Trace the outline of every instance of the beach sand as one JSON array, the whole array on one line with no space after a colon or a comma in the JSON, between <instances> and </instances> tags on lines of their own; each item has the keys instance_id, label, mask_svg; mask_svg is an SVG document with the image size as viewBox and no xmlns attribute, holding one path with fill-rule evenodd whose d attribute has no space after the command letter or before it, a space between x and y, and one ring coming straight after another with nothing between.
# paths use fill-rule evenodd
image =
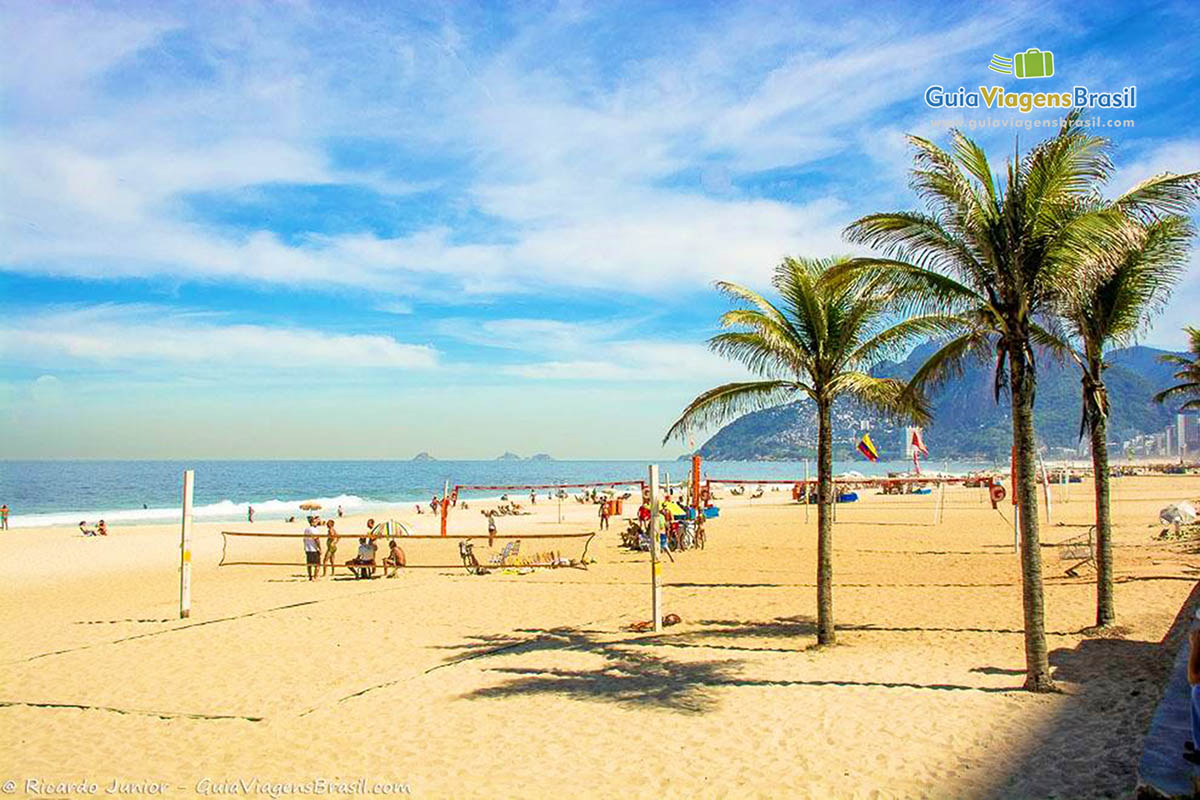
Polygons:
<instances>
[{"instance_id":1,"label":"beach sand","mask_svg":"<svg viewBox=\"0 0 1200 800\"><path fill-rule=\"evenodd\" d=\"M1023 676L1021 592L1011 527L975 489L948 489L944 522L934 526L932 496L885 497L866 491L861 502L839 507L835 535L835 601L839 646L817 651L815 644L815 518L778 491L756 501L724 499L705 550L680 553L664 566L665 608L684 620L659 636L629 633L624 626L649 617L648 556L618 549L620 520L592 544L592 568L471 576L460 570L408 570L396 579L305 581L302 568L217 567L223 529L246 530L246 524L196 524L192 617L178 620L178 525L116 528L107 539L82 538L74 529L21 529L0 535L0 779L59 781L160 782L167 797L211 793L240 779L253 788L315 780L405 784L415 797L637 796L912 797L1127 796L1134 788L1137 757L1173 653L1161 643L1197 583L1195 544L1155 542L1157 511L1170 501L1200 497L1200 478L1165 476L1114 479L1118 630L1100 636L1084 631L1094 620L1094 572L1066 578L1056 548L1044 547L1046 629L1060 694L1032 695L1019 690ZM559 525L556 504L542 500L533 516L500 519L501 533L594 531L594 507L567 502ZM1054 522L1041 528L1047 544L1085 532L1092 513L1089 484L1074 484L1067 503L1054 486ZM476 505L451 519L451 533L482 533L486 527ZM301 526L260 519L252 529L297 532ZM407 515L420 533L434 533L436 519ZM362 530L362 516L339 521L343 533Z\"/></svg>"}]
</instances>

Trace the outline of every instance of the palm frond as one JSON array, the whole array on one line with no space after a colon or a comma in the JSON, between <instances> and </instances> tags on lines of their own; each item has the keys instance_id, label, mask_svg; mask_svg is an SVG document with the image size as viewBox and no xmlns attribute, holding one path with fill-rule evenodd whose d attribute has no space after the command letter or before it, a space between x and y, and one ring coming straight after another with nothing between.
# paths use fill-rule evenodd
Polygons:
<instances>
[{"instance_id":1,"label":"palm frond","mask_svg":"<svg viewBox=\"0 0 1200 800\"><path fill-rule=\"evenodd\" d=\"M948 314L928 314L908 318L879 332L863 342L848 356L847 363L859 366L869 366L884 358L897 357L910 345L917 340L944 339L964 332L964 325L960 316Z\"/></svg>"},{"instance_id":2,"label":"palm frond","mask_svg":"<svg viewBox=\"0 0 1200 800\"><path fill-rule=\"evenodd\" d=\"M896 379L875 377L863 372L852 372L840 373L831 384L831 392L836 396L848 396L860 403L894 418L908 420L925 425L931 418L928 404L922 393L906 391L908 385Z\"/></svg>"},{"instance_id":3,"label":"palm frond","mask_svg":"<svg viewBox=\"0 0 1200 800\"><path fill-rule=\"evenodd\" d=\"M1185 395L1196 394L1200 394L1200 381L1194 381L1175 385L1164 390L1154 395L1154 401L1161 404L1172 397L1181 394Z\"/></svg>"},{"instance_id":4,"label":"palm frond","mask_svg":"<svg viewBox=\"0 0 1200 800\"><path fill-rule=\"evenodd\" d=\"M730 417L774 406L793 398L797 392L812 393L808 386L795 381L772 380L768 381L738 382L724 384L702 393L691 402L669 429L663 440L664 445L674 436L682 437L693 427L704 428L727 421Z\"/></svg>"},{"instance_id":5,"label":"palm frond","mask_svg":"<svg viewBox=\"0 0 1200 800\"><path fill-rule=\"evenodd\" d=\"M925 361L908 382L909 390L916 393L925 394L930 390L942 385L951 378L962 375L967 360L972 357L982 359L991 351L992 345L987 336L978 331L971 331L948 341Z\"/></svg>"},{"instance_id":6,"label":"palm frond","mask_svg":"<svg viewBox=\"0 0 1200 800\"><path fill-rule=\"evenodd\" d=\"M1187 215L1200 201L1200 171L1179 175L1163 173L1144 180L1114 200L1112 205L1119 211L1140 217L1144 220L1162 215Z\"/></svg>"}]
</instances>

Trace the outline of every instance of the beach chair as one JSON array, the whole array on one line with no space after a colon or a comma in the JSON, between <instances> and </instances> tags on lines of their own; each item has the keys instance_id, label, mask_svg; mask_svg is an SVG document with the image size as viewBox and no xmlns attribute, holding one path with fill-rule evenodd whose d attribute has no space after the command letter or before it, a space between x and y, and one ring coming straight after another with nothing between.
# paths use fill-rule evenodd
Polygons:
<instances>
[{"instance_id":1,"label":"beach chair","mask_svg":"<svg viewBox=\"0 0 1200 800\"><path fill-rule=\"evenodd\" d=\"M502 567L507 565L510 560L515 560L519 554L520 540L509 541L500 553L493 555L490 561L490 566L497 567Z\"/></svg>"},{"instance_id":2,"label":"beach chair","mask_svg":"<svg viewBox=\"0 0 1200 800\"><path fill-rule=\"evenodd\" d=\"M1072 537L1058 543L1059 557L1061 562L1073 562L1065 571L1066 576L1078 577L1078 571L1081 567L1090 566L1096 570L1095 549L1095 526L1091 526L1087 533Z\"/></svg>"}]
</instances>

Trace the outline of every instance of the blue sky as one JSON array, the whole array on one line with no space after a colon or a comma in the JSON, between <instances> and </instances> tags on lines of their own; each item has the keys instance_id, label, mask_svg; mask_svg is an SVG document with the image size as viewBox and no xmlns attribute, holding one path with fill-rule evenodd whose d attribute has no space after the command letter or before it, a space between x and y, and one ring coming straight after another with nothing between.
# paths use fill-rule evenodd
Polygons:
<instances>
[{"instance_id":1,"label":"blue sky","mask_svg":"<svg viewBox=\"0 0 1200 800\"><path fill-rule=\"evenodd\" d=\"M511 5L364 3L125 3L4 3L0 49L0 243L0 451L6 457L407 457L423 449L443 458L488 458L506 450L598 459L676 454L686 443L658 447L666 427L697 392L739 373L702 347L723 305L709 286L720 277L760 287L783 254L822 256L850 251L839 231L860 214L917 205L907 188L905 132L944 138L949 113L927 108L921 96L928 85L1037 89L1138 87L1138 108L1100 115L1135 123L1114 132L1117 192L1156 172L1199 170L1200 61L1194 53L1200 10L1196 3L1100 4L940 4L524 3ZM1200 260L1193 256L1189 276L1143 343L1176 349L1200 299ZM1054 51L1057 75L1037 85L987 71L988 59L1030 47ZM1014 148L1011 128L973 133L997 160ZM1019 118L1017 111L984 111L974 116ZM1023 144L1047 134L1021 131Z\"/></svg>"}]
</instances>

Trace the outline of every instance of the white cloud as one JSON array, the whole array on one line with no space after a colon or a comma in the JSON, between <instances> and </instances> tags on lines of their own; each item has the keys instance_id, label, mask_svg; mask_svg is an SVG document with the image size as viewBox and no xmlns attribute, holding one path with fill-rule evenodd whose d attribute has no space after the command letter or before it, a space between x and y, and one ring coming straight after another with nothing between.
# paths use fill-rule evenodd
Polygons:
<instances>
[{"instance_id":1,"label":"white cloud","mask_svg":"<svg viewBox=\"0 0 1200 800\"><path fill-rule=\"evenodd\" d=\"M207 365L256 370L276 368L431 368L437 365L437 352L431 346L402 343L386 335L334 334L306 328L280 328L246 324L222 324L211 315L190 315L143 307L99 306L90 308L56 311L23 318L10 318L0 325L0 355L11 361L37 364L82 363L92 367L120 367L156 365Z\"/></svg>"},{"instance_id":2,"label":"white cloud","mask_svg":"<svg viewBox=\"0 0 1200 800\"><path fill-rule=\"evenodd\" d=\"M862 120L912 93L918 65L960 54L990 22L982 16L941 32L896 41L884 27L849 20L800 20L783 11L729 11L720 30L682 30L677 40L620 66L616 79L605 83L588 60L561 59L551 69L556 37L583 35L588 12L560 13L549 21L518 20L517 33L500 47L481 46L448 19L403 18L370 25L345 10L303 6L279 15L239 6L230 25L195 20L124 20L88 69L70 53L72 16L25 13L31 40L42 42L36 58L10 56L10 83L40 68L74 97L75 124L50 130L45 110L22 93L14 107L14 133L7 151L9 181L0 233L7 243L6 268L95 278L141 276L367 287L394 293L433 286L445 295L518 293L550 287L615 287L651 295L672 286L696 287L716 277L761 280L784 253L827 254L844 250L838 234L850 216L849 199L817 194L774 201L737 196L733 178L746 171L809 163L855 147ZM328 139L369 136L435 155L470 171L468 183L456 198L504 223L504 241L464 241L440 222L396 239L369 235L311 236L288 242L266 231L238 237L180 219L176 203L191 192L235 190L271 182L359 183L387 193L408 192L431 184L378 169L356 171L332 167L325 155ZM165 33L197 41L199 80L176 85L144 66L149 87L100 89L106 70L161 45ZM688 169L710 177L689 187L662 181ZM713 169L733 171L711 196ZM326 33L352 31L353 45Z\"/></svg>"}]
</instances>

